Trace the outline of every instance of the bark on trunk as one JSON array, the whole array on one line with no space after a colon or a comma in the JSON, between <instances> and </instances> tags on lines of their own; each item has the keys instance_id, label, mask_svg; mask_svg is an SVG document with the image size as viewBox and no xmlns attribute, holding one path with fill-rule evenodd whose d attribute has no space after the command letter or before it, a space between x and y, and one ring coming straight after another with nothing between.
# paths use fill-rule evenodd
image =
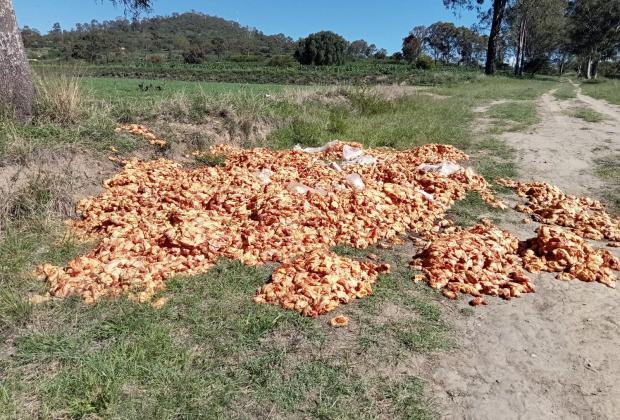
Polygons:
<instances>
[{"instance_id":1,"label":"bark on trunk","mask_svg":"<svg viewBox=\"0 0 620 420\"><path fill-rule=\"evenodd\" d=\"M495 74L496 68L497 39L498 39L504 14L505 6L507 0L493 0L493 14L491 30L489 36L487 55L485 68L485 72L487 75L491 75Z\"/></svg>"},{"instance_id":2,"label":"bark on trunk","mask_svg":"<svg viewBox=\"0 0 620 420\"><path fill-rule=\"evenodd\" d=\"M590 58L588 58L586 74L586 77L589 81L592 77L592 59Z\"/></svg>"},{"instance_id":3,"label":"bark on trunk","mask_svg":"<svg viewBox=\"0 0 620 420\"><path fill-rule=\"evenodd\" d=\"M523 76L525 61L525 45L526 37L524 33L524 46L521 51L521 66L519 70L519 76Z\"/></svg>"},{"instance_id":4,"label":"bark on trunk","mask_svg":"<svg viewBox=\"0 0 620 420\"><path fill-rule=\"evenodd\" d=\"M598 69L599 61L597 60L593 62L592 69L592 77L595 79L597 79L598 73Z\"/></svg>"},{"instance_id":5,"label":"bark on trunk","mask_svg":"<svg viewBox=\"0 0 620 420\"><path fill-rule=\"evenodd\" d=\"M519 29L519 38L517 46L516 57L516 62L514 72L515 75L520 75L523 64L521 57L521 52L523 51L525 38L525 32L526 22L525 18L522 18Z\"/></svg>"},{"instance_id":6,"label":"bark on trunk","mask_svg":"<svg viewBox=\"0 0 620 420\"><path fill-rule=\"evenodd\" d=\"M24 49L19 29L17 25L13 7L12 0L0 0L0 101L14 110L17 117L22 120L27 121L32 114L32 107L34 91L30 69Z\"/></svg>"}]
</instances>

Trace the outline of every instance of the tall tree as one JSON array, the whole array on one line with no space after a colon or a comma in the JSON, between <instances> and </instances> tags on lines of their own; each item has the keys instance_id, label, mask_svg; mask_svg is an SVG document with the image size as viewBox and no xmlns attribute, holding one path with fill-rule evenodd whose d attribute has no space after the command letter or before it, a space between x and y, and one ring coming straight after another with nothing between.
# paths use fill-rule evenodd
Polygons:
<instances>
[{"instance_id":1,"label":"tall tree","mask_svg":"<svg viewBox=\"0 0 620 420\"><path fill-rule=\"evenodd\" d=\"M440 60L445 63L452 61L457 45L458 30L453 23L441 22L436 22L428 28L428 33L426 38L426 42L428 46L433 52L436 60Z\"/></svg>"},{"instance_id":2,"label":"tall tree","mask_svg":"<svg viewBox=\"0 0 620 420\"><path fill-rule=\"evenodd\" d=\"M30 70L14 11L12 0L0 0L0 91L2 95L0 99L7 106L13 108L18 119L27 120L31 116L34 91ZM115 4L122 4L129 11L135 14L142 10L149 9L153 0L110 0Z\"/></svg>"},{"instance_id":3,"label":"tall tree","mask_svg":"<svg viewBox=\"0 0 620 420\"><path fill-rule=\"evenodd\" d=\"M572 52L583 58L586 65L583 72L586 78L596 77L598 62L616 55L620 49L620 0L572 0L569 6L569 22L570 44Z\"/></svg>"},{"instance_id":4,"label":"tall tree","mask_svg":"<svg viewBox=\"0 0 620 420\"><path fill-rule=\"evenodd\" d=\"M407 37L403 39L402 53L404 58L410 63L415 61L419 58L423 51L427 36L428 32L428 28L424 26L417 26L412 29Z\"/></svg>"},{"instance_id":5,"label":"tall tree","mask_svg":"<svg viewBox=\"0 0 620 420\"><path fill-rule=\"evenodd\" d=\"M499 43L499 38L508 0L492 0L490 14L491 26L488 38L487 57L486 56L485 72L488 76L494 74L496 70L496 65L497 51ZM485 0L443 0L444 6L455 9L465 7L469 9L480 8L485 4Z\"/></svg>"},{"instance_id":6,"label":"tall tree","mask_svg":"<svg viewBox=\"0 0 620 420\"><path fill-rule=\"evenodd\" d=\"M515 75L522 75L526 65L532 70L536 70L535 63L548 63L554 53L559 53L566 36L565 30L566 24L566 11L568 4L568 0L517 0L509 9L507 16L508 25L510 26L509 37L515 52Z\"/></svg>"}]
</instances>

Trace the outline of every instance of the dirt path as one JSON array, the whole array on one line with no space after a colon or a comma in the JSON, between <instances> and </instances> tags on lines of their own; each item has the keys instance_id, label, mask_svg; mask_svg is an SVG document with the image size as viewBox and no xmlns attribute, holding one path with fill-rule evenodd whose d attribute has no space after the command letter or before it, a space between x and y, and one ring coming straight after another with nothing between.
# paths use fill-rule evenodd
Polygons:
<instances>
[{"instance_id":1,"label":"dirt path","mask_svg":"<svg viewBox=\"0 0 620 420\"><path fill-rule=\"evenodd\" d=\"M546 273L533 276L537 289L537 293L507 302L489 298L489 306L476 309L473 316L464 316L450 304L446 304L446 311L453 311L460 340L460 349L448 355L440 355L427 375L443 419L620 419L620 328L619 291L597 284L589 284L577 281L563 282ZM603 102L581 95L575 100L559 102L549 93L541 98L538 109L543 122L526 132L503 134L502 138L518 151L518 165L522 179L547 181L560 186L570 193L589 193L605 187L593 172L592 163L598 157L620 149L620 110ZM585 103L609 118L602 123L592 124L568 115L567 111ZM532 237L536 224L523 225L519 223L523 216L511 210L502 226L523 238Z\"/></svg>"}]
</instances>

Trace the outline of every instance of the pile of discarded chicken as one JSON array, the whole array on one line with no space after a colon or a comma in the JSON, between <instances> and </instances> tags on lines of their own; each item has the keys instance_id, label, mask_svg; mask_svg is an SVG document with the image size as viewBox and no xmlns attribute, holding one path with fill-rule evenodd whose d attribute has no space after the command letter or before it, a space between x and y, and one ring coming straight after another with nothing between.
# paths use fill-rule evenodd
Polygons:
<instances>
[{"instance_id":1,"label":"pile of discarded chicken","mask_svg":"<svg viewBox=\"0 0 620 420\"><path fill-rule=\"evenodd\" d=\"M446 297L456 299L459 293L475 296L471 303L475 306L485 303L481 295L498 296L507 300L534 291L534 287L523 271L521 260L517 254L519 243L518 238L506 231L500 229L487 222L468 229L446 234L439 234L420 255L411 262L414 268L423 271L424 275L415 278L419 281L425 279L431 287L441 290Z\"/></svg>"},{"instance_id":2,"label":"pile of discarded chicken","mask_svg":"<svg viewBox=\"0 0 620 420\"><path fill-rule=\"evenodd\" d=\"M620 217L615 217L606 212L600 202L587 197L577 197L566 194L556 187L545 183L526 183L503 179L498 181L498 184L515 189L519 196L527 197L528 201L527 205L519 204L516 209L524 213L531 214L533 219L544 224L563 226L570 229L581 237L597 240L607 239L613 241L620 241Z\"/></svg>"},{"instance_id":3,"label":"pile of discarded chicken","mask_svg":"<svg viewBox=\"0 0 620 420\"><path fill-rule=\"evenodd\" d=\"M167 144L167 142L159 137L146 127L138 124L123 124L116 128L115 132L127 132L134 135L142 137L148 141L152 145L156 145L163 149Z\"/></svg>"},{"instance_id":4,"label":"pile of discarded chicken","mask_svg":"<svg viewBox=\"0 0 620 420\"><path fill-rule=\"evenodd\" d=\"M448 145L426 145L412 150L364 149L357 143L332 142L322 147L279 151L264 149L248 150L222 145L212 147L207 153L225 158L224 166L188 169L170 160L128 161L120 173L105 182L106 190L99 196L83 200L77 207L82 219L71 223L78 232L101 239L95 250L70 262L66 268L42 265L38 272L48 281L51 297L81 296L87 302L125 294L138 301L147 301L165 287L165 280L176 275L189 275L207 272L221 257L239 260L249 265L277 262L284 264L275 270L271 282L257 291L256 302L274 304L311 316L323 314L343 303L369 295L379 273L389 271L389 267L339 257L329 251L332 246L344 243L360 249L387 241L398 242L403 234L411 230L430 242L412 264L425 273L416 277L454 299L461 293L474 296L473 305L485 304L483 294L509 299L535 290L521 268L559 272L560 276L600 282L613 287L620 262L608 252L594 249L573 233L547 227L539 229L538 236L520 245L516 237L486 222L466 230L448 227L445 211L471 191L477 191L489 205L503 208L482 177L457 164L468 159L466 154ZM512 187L531 201L520 208L545 223L563 225L586 237L618 240L619 220L604 212L601 204L590 199L571 197L546 184L526 184L503 180L503 185ZM142 133L140 126L130 128L134 133Z\"/></svg>"},{"instance_id":5,"label":"pile of discarded chicken","mask_svg":"<svg viewBox=\"0 0 620 420\"><path fill-rule=\"evenodd\" d=\"M389 272L389 265L377 266L371 263L355 261L329 252L318 251L278 267L272 276L272 281L261 288L255 298L255 302L277 304L284 308L297 311L306 316L317 316L328 312L334 309L341 303L347 303L356 298L362 298L372 294L372 286L375 282L379 273Z\"/></svg>"},{"instance_id":6,"label":"pile of discarded chicken","mask_svg":"<svg viewBox=\"0 0 620 420\"><path fill-rule=\"evenodd\" d=\"M140 301L148 301L171 276L204 273L221 257L239 260L249 265L273 262L290 263L275 273L273 286L264 287L257 298L314 315L333 308L335 302L341 303L369 292L378 268L339 259L329 265L344 278L332 285L335 278L315 267L317 259L296 259L317 251L332 259L329 248L339 243L363 248L381 241L396 241L401 234L411 231L430 237L439 230L447 209L470 191L479 191L491 205L502 206L493 196L484 179L455 164L468 158L464 153L450 146L426 145L409 151L365 150L355 143L332 142L321 148L278 151L263 149L246 150L224 146L213 147L208 153L226 156L225 166L188 169L170 160L129 161L121 172L105 182L105 190L101 195L81 201L77 209L82 218L72 224L82 235L93 235L101 239L95 250L72 261L64 268L45 265L38 270L50 285L50 297L78 295L88 302L123 294ZM312 295L318 290L329 295L328 301ZM284 273L294 275L289 283Z\"/></svg>"},{"instance_id":7,"label":"pile of discarded chicken","mask_svg":"<svg viewBox=\"0 0 620 420\"><path fill-rule=\"evenodd\" d=\"M531 239L522 244L521 249L525 268L531 272L547 271L560 273L556 277L565 280L571 280L576 278L586 282L599 282L611 287L615 287L616 277L612 270L620 271L620 259L614 256L607 250L594 248L579 236L571 232L555 226L548 226L542 225L537 230L537 237Z\"/></svg>"}]
</instances>

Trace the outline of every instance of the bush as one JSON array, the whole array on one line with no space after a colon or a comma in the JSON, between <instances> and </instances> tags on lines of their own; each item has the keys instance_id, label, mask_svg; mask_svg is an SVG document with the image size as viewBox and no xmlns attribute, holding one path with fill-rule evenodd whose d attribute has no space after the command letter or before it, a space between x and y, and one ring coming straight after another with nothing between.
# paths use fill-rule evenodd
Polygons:
<instances>
[{"instance_id":1,"label":"bush","mask_svg":"<svg viewBox=\"0 0 620 420\"><path fill-rule=\"evenodd\" d=\"M545 56L538 56L526 62L524 66L524 71L532 76L533 76L537 73L545 73L547 74L551 72L551 67L549 58Z\"/></svg>"},{"instance_id":2,"label":"bush","mask_svg":"<svg viewBox=\"0 0 620 420\"><path fill-rule=\"evenodd\" d=\"M206 52L203 48L199 47L193 47L188 50L183 52L183 58L185 63L190 64L201 64L206 61L207 56Z\"/></svg>"},{"instance_id":3,"label":"bush","mask_svg":"<svg viewBox=\"0 0 620 420\"><path fill-rule=\"evenodd\" d=\"M416 60L415 65L415 67L421 69L426 70L430 69L434 67L434 61L430 56L426 55L422 55Z\"/></svg>"},{"instance_id":4,"label":"bush","mask_svg":"<svg viewBox=\"0 0 620 420\"><path fill-rule=\"evenodd\" d=\"M295 61L292 57L284 55L285 56L279 55L271 57L267 64L270 66L275 67L292 67L296 65Z\"/></svg>"},{"instance_id":5,"label":"bush","mask_svg":"<svg viewBox=\"0 0 620 420\"><path fill-rule=\"evenodd\" d=\"M158 55L151 55L147 57L147 59L148 61L153 64L160 64L164 61L163 60L162 56Z\"/></svg>"},{"instance_id":6,"label":"bush","mask_svg":"<svg viewBox=\"0 0 620 420\"><path fill-rule=\"evenodd\" d=\"M308 37L300 40L294 56L301 64L309 65L311 64L318 65L339 65L344 63L347 44L346 40L341 36L329 31L322 31L308 36Z\"/></svg>"}]
</instances>

